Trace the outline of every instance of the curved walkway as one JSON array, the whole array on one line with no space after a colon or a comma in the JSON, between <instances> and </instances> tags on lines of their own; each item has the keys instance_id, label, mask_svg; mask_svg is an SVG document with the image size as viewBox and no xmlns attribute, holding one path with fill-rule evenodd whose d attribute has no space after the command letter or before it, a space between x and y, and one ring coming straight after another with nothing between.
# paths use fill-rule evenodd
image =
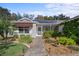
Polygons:
<instances>
[{"instance_id":1,"label":"curved walkway","mask_svg":"<svg viewBox=\"0 0 79 59\"><path fill-rule=\"evenodd\" d=\"M32 42L31 48L29 48L27 52L26 51L25 56L47 56L47 52L45 50L42 38L40 37L35 37L37 38L33 39L33 44Z\"/></svg>"}]
</instances>

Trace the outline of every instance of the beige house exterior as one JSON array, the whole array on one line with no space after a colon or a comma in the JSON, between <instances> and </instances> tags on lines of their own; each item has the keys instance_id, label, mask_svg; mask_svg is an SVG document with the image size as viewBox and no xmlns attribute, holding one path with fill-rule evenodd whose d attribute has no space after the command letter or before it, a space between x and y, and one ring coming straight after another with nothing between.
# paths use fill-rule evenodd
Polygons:
<instances>
[{"instance_id":1,"label":"beige house exterior","mask_svg":"<svg viewBox=\"0 0 79 59\"><path fill-rule=\"evenodd\" d=\"M20 19L16 21L14 21L14 24L16 28L16 30L14 30L13 34L16 35L30 35L34 38L38 36L42 36L43 32L50 30L59 30L57 31L62 32L63 28L63 25L57 27L57 28L55 27L63 22L64 21L56 20L32 20L27 18L23 18L21 19Z\"/></svg>"}]
</instances>

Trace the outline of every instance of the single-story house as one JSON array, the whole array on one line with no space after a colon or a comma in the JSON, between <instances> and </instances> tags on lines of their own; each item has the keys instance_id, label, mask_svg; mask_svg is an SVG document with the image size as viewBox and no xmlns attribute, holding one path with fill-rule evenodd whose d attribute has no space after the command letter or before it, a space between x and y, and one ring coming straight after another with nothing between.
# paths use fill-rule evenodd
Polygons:
<instances>
[{"instance_id":1,"label":"single-story house","mask_svg":"<svg viewBox=\"0 0 79 59\"><path fill-rule=\"evenodd\" d=\"M20 19L16 21L14 21L15 26L16 30L14 30L14 34L23 35L30 35L35 38L37 36L42 36L43 32L49 30L57 30L61 32L63 28L63 26L58 26L58 27L56 26L60 24L64 21L58 20L32 20L27 18L23 18L21 19Z\"/></svg>"}]
</instances>

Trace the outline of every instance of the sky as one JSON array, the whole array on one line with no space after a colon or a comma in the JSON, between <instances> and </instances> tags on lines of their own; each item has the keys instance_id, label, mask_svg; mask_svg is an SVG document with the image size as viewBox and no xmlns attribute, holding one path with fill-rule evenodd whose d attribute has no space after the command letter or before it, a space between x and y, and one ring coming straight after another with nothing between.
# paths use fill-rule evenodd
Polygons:
<instances>
[{"instance_id":1,"label":"sky","mask_svg":"<svg viewBox=\"0 0 79 59\"><path fill-rule=\"evenodd\" d=\"M11 13L16 13L25 14L23 13L28 14L34 14L36 17L38 15L51 16L62 14L72 17L79 15L79 3L0 3L0 6L5 8L9 9Z\"/></svg>"}]
</instances>

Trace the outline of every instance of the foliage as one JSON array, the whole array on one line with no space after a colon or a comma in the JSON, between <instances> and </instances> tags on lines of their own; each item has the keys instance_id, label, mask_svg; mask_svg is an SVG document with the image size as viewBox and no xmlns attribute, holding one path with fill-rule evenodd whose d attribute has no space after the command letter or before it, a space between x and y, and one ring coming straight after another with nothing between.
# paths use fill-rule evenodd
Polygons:
<instances>
[{"instance_id":1,"label":"foliage","mask_svg":"<svg viewBox=\"0 0 79 59\"><path fill-rule=\"evenodd\" d=\"M53 36L52 35L53 31L45 31L43 34L44 39L45 38L49 38Z\"/></svg>"},{"instance_id":2,"label":"foliage","mask_svg":"<svg viewBox=\"0 0 79 59\"><path fill-rule=\"evenodd\" d=\"M66 45L75 45L76 43L73 39L65 37L60 37L58 41L59 44Z\"/></svg>"},{"instance_id":3,"label":"foliage","mask_svg":"<svg viewBox=\"0 0 79 59\"><path fill-rule=\"evenodd\" d=\"M56 16L47 16L39 15L34 19L39 20L69 20L71 18L67 16L62 14L57 15L59 16L54 15Z\"/></svg>"},{"instance_id":4,"label":"foliage","mask_svg":"<svg viewBox=\"0 0 79 59\"><path fill-rule=\"evenodd\" d=\"M63 31L65 35L65 36L73 38L77 41L75 42L78 42L79 34L79 18L75 18L77 19L74 19L70 21L65 23L64 26Z\"/></svg>"},{"instance_id":5,"label":"foliage","mask_svg":"<svg viewBox=\"0 0 79 59\"><path fill-rule=\"evenodd\" d=\"M8 9L6 8L0 7L0 19L2 17L10 17L11 14L10 13ZM8 18L8 19L9 19L10 18Z\"/></svg>"},{"instance_id":6,"label":"foliage","mask_svg":"<svg viewBox=\"0 0 79 59\"><path fill-rule=\"evenodd\" d=\"M12 20L10 19L11 15L8 9L0 7L0 34L4 39L4 31L6 35L7 38L7 32L8 34L10 24L9 20Z\"/></svg>"},{"instance_id":7,"label":"foliage","mask_svg":"<svg viewBox=\"0 0 79 59\"><path fill-rule=\"evenodd\" d=\"M19 55L23 55L23 51L25 48L25 51L27 47L21 44L10 44L4 45L5 44L1 45L0 46L0 55L5 56L14 56Z\"/></svg>"},{"instance_id":8,"label":"foliage","mask_svg":"<svg viewBox=\"0 0 79 59\"><path fill-rule=\"evenodd\" d=\"M43 35L44 38L56 37L58 37L62 35L61 32L50 30L43 33Z\"/></svg>"},{"instance_id":9,"label":"foliage","mask_svg":"<svg viewBox=\"0 0 79 59\"><path fill-rule=\"evenodd\" d=\"M71 18L67 16L62 14L57 15L59 16L53 16L53 19L56 20L69 20Z\"/></svg>"},{"instance_id":10,"label":"foliage","mask_svg":"<svg viewBox=\"0 0 79 59\"><path fill-rule=\"evenodd\" d=\"M68 17L62 14L60 14L59 16L58 14L58 19L61 20L69 20L71 18L69 17Z\"/></svg>"},{"instance_id":11,"label":"foliage","mask_svg":"<svg viewBox=\"0 0 79 59\"><path fill-rule=\"evenodd\" d=\"M14 20L18 20L18 18L16 17L18 17L16 13L12 13L11 15L11 19Z\"/></svg>"},{"instance_id":12,"label":"foliage","mask_svg":"<svg viewBox=\"0 0 79 59\"><path fill-rule=\"evenodd\" d=\"M30 35L24 36L26 35L21 35L19 41L25 43L31 43L32 41L32 37Z\"/></svg>"},{"instance_id":13,"label":"foliage","mask_svg":"<svg viewBox=\"0 0 79 59\"><path fill-rule=\"evenodd\" d=\"M1 18L0 21L0 35L4 38L5 37L4 33L5 31L6 36L6 38L9 31L10 23L6 18L6 20L3 18Z\"/></svg>"},{"instance_id":14,"label":"foliage","mask_svg":"<svg viewBox=\"0 0 79 59\"><path fill-rule=\"evenodd\" d=\"M21 19L22 17L22 16L19 12L17 15L17 20Z\"/></svg>"},{"instance_id":15,"label":"foliage","mask_svg":"<svg viewBox=\"0 0 79 59\"><path fill-rule=\"evenodd\" d=\"M24 14L23 13L23 17L31 19L35 18L34 17L34 15Z\"/></svg>"},{"instance_id":16,"label":"foliage","mask_svg":"<svg viewBox=\"0 0 79 59\"><path fill-rule=\"evenodd\" d=\"M56 37L61 36L61 32L55 31L52 33L52 37Z\"/></svg>"}]
</instances>

